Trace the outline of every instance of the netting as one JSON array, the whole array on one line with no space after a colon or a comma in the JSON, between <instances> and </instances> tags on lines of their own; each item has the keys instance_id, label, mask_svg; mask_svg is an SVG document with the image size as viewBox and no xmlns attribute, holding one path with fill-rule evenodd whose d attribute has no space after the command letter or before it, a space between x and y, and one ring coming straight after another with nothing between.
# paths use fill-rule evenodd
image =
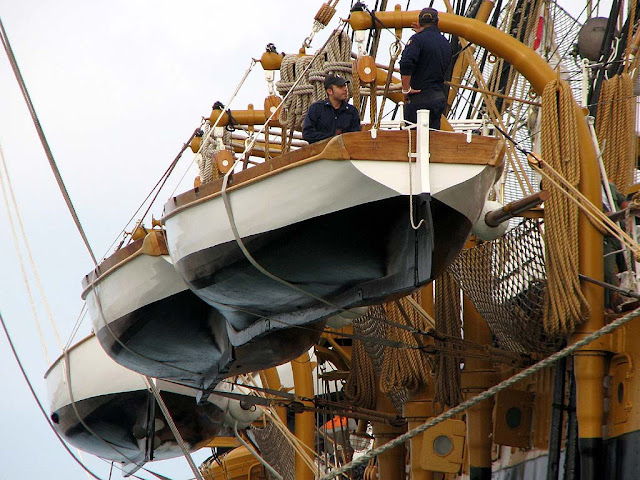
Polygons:
<instances>
[{"instance_id":1,"label":"netting","mask_svg":"<svg viewBox=\"0 0 640 480\"><path fill-rule=\"evenodd\" d=\"M499 347L511 351L528 354L533 352L544 353L557 350L564 339L551 339L546 337L543 330L543 311L546 286L546 274L542 233L542 222L538 220L526 219L500 238L463 251L449 269L452 274L489 326Z\"/></svg>"},{"instance_id":2,"label":"netting","mask_svg":"<svg viewBox=\"0 0 640 480\"><path fill-rule=\"evenodd\" d=\"M252 428L252 434L263 458L270 465L282 476L283 480L295 480L295 457L294 448L285 436L273 422L268 422L264 428Z\"/></svg>"}]
</instances>

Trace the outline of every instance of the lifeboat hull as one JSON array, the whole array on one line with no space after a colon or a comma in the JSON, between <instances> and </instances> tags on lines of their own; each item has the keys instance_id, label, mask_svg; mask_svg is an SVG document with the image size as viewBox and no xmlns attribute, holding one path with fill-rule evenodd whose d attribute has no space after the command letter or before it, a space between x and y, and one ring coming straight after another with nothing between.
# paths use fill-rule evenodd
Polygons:
<instances>
[{"instance_id":1,"label":"lifeboat hull","mask_svg":"<svg viewBox=\"0 0 640 480\"><path fill-rule=\"evenodd\" d=\"M86 300L98 340L109 356L122 366L139 373L189 386L209 393L223 377L272 367L286 362L306 351L319 335L319 331L313 329L293 339L283 337L277 333L265 336L248 345L232 345L229 335L230 329L223 316L191 291L175 270L166 251L162 232L153 231L144 240L161 246L153 250L142 245L141 240L106 260L93 272L85 277L83 296Z\"/></svg>"},{"instance_id":2,"label":"lifeboat hull","mask_svg":"<svg viewBox=\"0 0 640 480\"><path fill-rule=\"evenodd\" d=\"M488 192L500 169L494 164L429 164L430 182L420 189L416 164L407 162L407 134L403 132L381 132L377 140L367 139L372 151L361 153L362 158L354 159L346 146L337 155L330 145L362 140L369 133L359 132L334 138L317 154L294 165L267 165L273 169L253 178L250 172L258 167L239 173L228 188L230 210L226 206L220 191L209 193L205 187L181 199L175 198L164 207L168 249L176 269L192 291L223 314L228 323L232 345L240 345L270 331L295 327L294 336L326 317L344 309L374 304L407 294L430 281L447 267L462 247L480 213ZM397 141L397 134L401 135L405 161L393 158L385 162L385 142ZM256 267L241 250L232 231L234 226L251 255L261 268ZM312 145L307 155L322 147ZM389 154L397 155L397 148Z\"/></svg>"},{"instance_id":3,"label":"lifeboat hull","mask_svg":"<svg viewBox=\"0 0 640 480\"><path fill-rule=\"evenodd\" d=\"M182 455L182 451L176 441L153 396L148 390L143 378L138 374L122 367L109 358L101 348L96 337L92 335L74 346L54 363L45 376L50 402L50 415L57 432L72 445L84 451L106 459L125 464L128 472L134 471L147 461L167 459ZM230 399L211 394L209 401L197 405L196 398L197 390L158 380L157 386L184 440L192 451L220 433Z\"/></svg>"}]
</instances>

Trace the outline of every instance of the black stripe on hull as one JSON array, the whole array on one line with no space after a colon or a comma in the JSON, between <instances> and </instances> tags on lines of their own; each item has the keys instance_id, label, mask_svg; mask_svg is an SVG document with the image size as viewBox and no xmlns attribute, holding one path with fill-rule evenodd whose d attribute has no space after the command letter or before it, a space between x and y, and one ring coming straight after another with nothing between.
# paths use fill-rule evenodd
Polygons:
<instances>
[{"instance_id":1,"label":"black stripe on hull","mask_svg":"<svg viewBox=\"0 0 640 480\"><path fill-rule=\"evenodd\" d=\"M220 364L226 364L231 354L224 320L218 312L200 299L190 291L186 290L142 307L111 322L97 332L97 336L104 350L118 363L132 370L149 376L167 379L202 389L205 379L216 378Z\"/></svg>"},{"instance_id":2,"label":"black stripe on hull","mask_svg":"<svg viewBox=\"0 0 640 480\"><path fill-rule=\"evenodd\" d=\"M348 308L379 303L392 297L408 294L442 272L459 252L468 237L472 224L465 216L427 195L413 196L414 218L426 221L417 231L411 227L409 219L409 197L401 196L370 203L314 218L272 231L244 238L244 243L259 264L274 274L315 295L326 299L339 308ZM234 240L193 253L176 262L175 267L194 292L221 312L233 327L229 335L232 345L242 345L272 330L307 325L337 312L337 308L319 302L263 275L247 261Z\"/></svg>"},{"instance_id":3,"label":"black stripe on hull","mask_svg":"<svg viewBox=\"0 0 640 480\"><path fill-rule=\"evenodd\" d=\"M148 376L170 380L199 389L211 391L222 378L277 366L296 358L308 349L319 338L323 326L321 322L299 331L275 330L234 347L229 342L229 332L233 330L219 313L188 290L140 308L111 322L97 332L99 342L108 355L121 365L129 369Z\"/></svg>"},{"instance_id":4,"label":"black stripe on hull","mask_svg":"<svg viewBox=\"0 0 640 480\"><path fill-rule=\"evenodd\" d=\"M148 420L149 402L155 400L146 389L98 396L76 401L76 408L82 420L99 438L90 433L82 424L72 405L66 405L51 414L56 429L64 439L74 446L84 451L106 459L119 462L140 464L145 461L173 458L183 454L156 404L155 417L163 421L165 427L155 432L153 441L154 452L145 452L145 441L138 442L133 432L148 431L155 422ZM221 429L224 418L224 412L211 403L196 404L194 397L167 392L160 392L183 438L192 448L201 442L215 437Z\"/></svg>"}]
</instances>

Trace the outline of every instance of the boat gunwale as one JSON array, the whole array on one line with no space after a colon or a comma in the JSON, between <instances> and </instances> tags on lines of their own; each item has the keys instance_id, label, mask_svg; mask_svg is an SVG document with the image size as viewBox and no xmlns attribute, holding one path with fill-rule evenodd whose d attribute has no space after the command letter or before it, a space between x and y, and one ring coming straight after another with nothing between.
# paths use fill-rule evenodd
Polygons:
<instances>
[{"instance_id":1,"label":"boat gunwale","mask_svg":"<svg viewBox=\"0 0 640 480\"><path fill-rule=\"evenodd\" d=\"M370 131L352 132L342 134L279 156L231 175L227 187L227 192L247 186L276 174L320 160L342 161L347 160L363 160L387 162L416 162L407 156L387 157L383 159L363 158L358 143L365 139L369 143L373 142L380 157L380 148L394 148L398 142L408 146L408 138L405 134L405 130L382 130L377 132L376 138L372 138ZM472 140L495 143L489 158L482 161L475 161L475 156L457 157L454 162L430 154L430 163L478 165L502 167L505 148L504 141L495 137L474 135L471 142L467 142L467 134L461 133L432 130L430 134L430 146L444 150L452 138L459 144L474 144ZM173 197L165 203L163 215L161 219L162 223L183 210L222 195L223 176L210 182L206 183ZM415 146L416 132L409 129L411 133L411 143Z\"/></svg>"},{"instance_id":2,"label":"boat gunwale","mask_svg":"<svg viewBox=\"0 0 640 480\"><path fill-rule=\"evenodd\" d=\"M149 235L153 235L158 243L160 249L161 255L168 255L168 249L164 230L150 230L145 237L137 240L118 250L104 260L88 274L82 280L83 291L80 297L85 301L89 290L120 267L141 255L157 256L159 255L151 255L145 251L145 241Z\"/></svg>"}]
</instances>

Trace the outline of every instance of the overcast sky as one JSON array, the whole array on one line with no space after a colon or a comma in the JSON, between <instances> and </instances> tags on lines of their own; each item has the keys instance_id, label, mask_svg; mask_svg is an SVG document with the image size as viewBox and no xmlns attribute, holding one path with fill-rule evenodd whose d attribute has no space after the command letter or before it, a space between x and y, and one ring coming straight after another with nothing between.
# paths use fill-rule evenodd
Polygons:
<instances>
[{"instance_id":1,"label":"overcast sky","mask_svg":"<svg viewBox=\"0 0 640 480\"><path fill-rule=\"evenodd\" d=\"M0 14L52 150L96 256L101 257L154 184L215 101L227 101L253 57L259 57L267 43L274 42L280 51L295 53L311 29L312 19L322 2L289 0L232 2L116 1L60 0L56 2L2 0ZM35 260L60 334L66 343L82 306L80 281L93 266L62 200L4 52L0 51L0 139ZM63 479L85 478L83 471L69 458L47 426L21 377L4 336L0 334L0 381L5 392L1 397L0 480L31 478ZM48 405L43 375L49 365L42 351L11 238L4 204L0 206L0 309L41 401ZM257 66L233 107L244 108L250 102L260 109L267 92L261 68ZM150 465L152 469L177 480L192 477L184 458ZM85 453L87 464L104 479L108 477L109 466ZM60 354L50 328L44 330L51 361ZM152 211L157 218L172 190L165 191ZM193 157L188 153L177 169L181 176ZM346 18L349 0L342 0L338 13ZM83 338L90 330L88 317L77 338ZM181 191L188 188L196 173L191 170ZM320 46L329 32L320 32L314 46ZM194 455L198 464L209 455L206 451ZM38 313L43 323L47 319L39 301Z\"/></svg>"}]
</instances>

